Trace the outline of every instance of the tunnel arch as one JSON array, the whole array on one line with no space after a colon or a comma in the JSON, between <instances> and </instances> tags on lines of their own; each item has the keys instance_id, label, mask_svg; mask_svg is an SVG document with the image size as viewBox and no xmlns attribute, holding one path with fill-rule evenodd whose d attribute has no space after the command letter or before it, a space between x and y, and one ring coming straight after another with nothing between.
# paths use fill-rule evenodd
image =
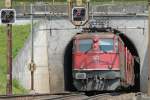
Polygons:
<instances>
[{"instance_id":1,"label":"tunnel arch","mask_svg":"<svg viewBox=\"0 0 150 100\"><path fill-rule=\"evenodd\" d=\"M65 49L64 54L64 78L65 90L68 91L75 91L76 90L73 85L72 70L72 55L73 41L73 37L68 43Z\"/></svg>"},{"instance_id":2,"label":"tunnel arch","mask_svg":"<svg viewBox=\"0 0 150 100\"><path fill-rule=\"evenodd\" d=\"M135 57L134 64L135 64L134 67L135 81L134 79L135 83L135 84L133 88L132 87L132 91L140 91L140 61L138 52L133 42L131 41L133 40L131 40L124 34L120 31L116 30L114 30L114 33L120 33L118 34L120 38L121 38L125 45L129 50L134 57Z\"/></svg>"}]
</instances>

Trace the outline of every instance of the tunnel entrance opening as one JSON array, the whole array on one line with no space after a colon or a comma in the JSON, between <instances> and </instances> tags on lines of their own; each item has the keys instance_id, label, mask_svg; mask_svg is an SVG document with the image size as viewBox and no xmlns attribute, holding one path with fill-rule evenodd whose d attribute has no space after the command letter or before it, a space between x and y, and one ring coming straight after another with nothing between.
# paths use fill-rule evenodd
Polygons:
<instances>
[{"instance_id":1,"label":"tunnel entrance opening","mask_svg":"<svg viewBox=\"0 0 150 100\"><path fill-rule=\"evenodd\" d=\"M135 81L134 79L135 84L131 89L131 91L136 92L140 91L140 63L139 59L135 59L134 62L134 67ZM127 36L123 34L119 34L119 35L123 41L125 45L129 50L131 53L135 58L139 58L139 56L136 48L133 43Z\"/></svg>"},{"instance_id":2,"label":"tunnel entrance opening","mask_svg":"<svg viewBox=\"0 0 150 100\"><path fill-rule=\"evenodd\" d=\"M70 42L69 40L68 46L67 44L64 54L64 78L65 90L68 91L76 91L75 87L73 85L72 70L72 54L73 42L73 38Z\"/></svg>"}]
</instances>

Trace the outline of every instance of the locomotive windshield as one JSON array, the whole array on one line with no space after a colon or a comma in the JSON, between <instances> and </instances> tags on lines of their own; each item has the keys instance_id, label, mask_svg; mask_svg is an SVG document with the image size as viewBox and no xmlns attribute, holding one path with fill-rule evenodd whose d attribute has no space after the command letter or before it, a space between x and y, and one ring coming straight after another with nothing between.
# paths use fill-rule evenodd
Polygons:
<instances>
[{"instance_id":1,"label":"locomotive windshield","mask_svg":"<svg viewBox=\"0 0 150 100\"><path fill-rule=\"evenodd\" d=\"M86 52L86 51L90 50L93 42L92 43L92 39L83 39L85 40L81 40L80 39L79 44L80 51Z\"/></svg>"},{"instance_id":2,"label":"locomotive windshield","mask_svg":"<svg viewBox=\"0 0 150 100\"><path fill-rule=\"evenodd\" d=\"M100 39L99 44L100 50L105 52L109 52L114 50L114 44L113 39Z\"/></svg>"}]
</instances>

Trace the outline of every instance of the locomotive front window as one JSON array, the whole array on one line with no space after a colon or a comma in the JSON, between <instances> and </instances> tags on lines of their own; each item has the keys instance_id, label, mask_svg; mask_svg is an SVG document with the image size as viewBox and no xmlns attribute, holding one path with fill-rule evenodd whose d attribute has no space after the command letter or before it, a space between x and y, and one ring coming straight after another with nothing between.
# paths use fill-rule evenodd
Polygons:
<instances>
[{"instance_id":1,"label":"locomotive front window","mask_svg":"<svg viewBox=\"0 0 150 100\"><path fill-rule=\"evenodd\" d=\"M90 50L91 50L92 42L93 44L92 39L83 39L85 40L80 40L79 43L79 47L80 51L86 52Z\"/></svg>"},{"instance_id":2,"label":"locomotive front window","mask_svg":"<svg viewBox=\"0 0 150 100\"><path fill-rule=\"evenodd\" d=\"M99 44L100 50L106 52L110 52L114 50L114 44L113 39L100 39Z\"/></svg>"}]
</instances>

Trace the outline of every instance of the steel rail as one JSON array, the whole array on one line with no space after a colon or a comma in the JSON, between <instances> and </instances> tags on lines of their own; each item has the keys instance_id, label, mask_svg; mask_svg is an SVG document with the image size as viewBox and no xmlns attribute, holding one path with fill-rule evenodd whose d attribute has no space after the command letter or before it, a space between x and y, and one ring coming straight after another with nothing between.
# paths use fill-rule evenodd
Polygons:
<instances>
[{"instance_id":1,"label":"steel rail","mask_svg":"<svg viewBox=\"0 0 150 100\"><path fill-rule=\"evenodd\" d=\"M56 96L54 95L58 96L61 95L65 95L78 94L76 93L70 92L72 93L68 92L70 93L61 93L47 94L32 94L18 95L8 95L10 96L6 95L0 95L0 99L4 99L13 98L11 99L16 98L20 98L23 97L21 98L28 97L38 97L42 96L40 97L49 96L53 96L51 95Z\"/></svg>"},{"instance_id":2,"label":"steel rail","mask_svg":"<svg viewBox=\"0 0 150 100\"><path fill-rule=\"evenodd\" d=\"M108 93L103 93L94 95L89 97L90 98L84 99L82 100L97 100L98 99L103 100L104 98L104 100L111 97L125 95L123 94L128 94L125 92L112 92Z\"/></svg>"},{"instance_id":3,"label":"steel rail","mask_svg":"<svg viewBox=\"0 0 150 100\"><path fill-rule=\"evenodd\" d=\"M44 99L47 100L68 100L79 97L84 96L86 95L83 94L72 94L63 96L59 97L56 97L48 99Z\"/></svg>"},{"instance_id":4,"label":"steel rail","mask_svg":"<svg viewBox=\"0 0 150 100\"><path fill-rule=\"evenodd\" d=\"M113 96L109 93L105 93L103 94L99 94L92 96L91 96L88 98L82 100L92 100L101 99L99 100L106 98L106 97L110 97Z\"/></svg>"}]
</instances>

